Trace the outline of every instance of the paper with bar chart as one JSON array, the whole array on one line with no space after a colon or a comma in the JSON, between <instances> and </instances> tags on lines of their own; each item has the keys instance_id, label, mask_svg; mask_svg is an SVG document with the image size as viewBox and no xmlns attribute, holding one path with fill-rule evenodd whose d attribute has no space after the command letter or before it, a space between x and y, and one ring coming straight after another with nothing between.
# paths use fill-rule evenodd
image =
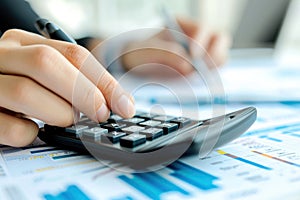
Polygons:
<instances>
[{"instance_id":1,"label":"paper with bar chart","mask_svg":"<svg viewBox=\"0 0 300 200\"><path fill-rule=\"evenodd\" d=\"M37 141L34 145L24 148L1 147L0 168L0 199L26 199L67 200L97 199L120 200L149 199L279 199L287 197L288 199L300 196L300 104L278 104L255 105L258 110L257 122L241 137L229 144L214 151L207 157L200 160L197 156L182 158L162 170L145 173L124 173L116 171L101 164L88 155L83 155L73 152L51 147ZM246 105L236 105L228 108L233 110Z\"/></svg>"}]
</instances>

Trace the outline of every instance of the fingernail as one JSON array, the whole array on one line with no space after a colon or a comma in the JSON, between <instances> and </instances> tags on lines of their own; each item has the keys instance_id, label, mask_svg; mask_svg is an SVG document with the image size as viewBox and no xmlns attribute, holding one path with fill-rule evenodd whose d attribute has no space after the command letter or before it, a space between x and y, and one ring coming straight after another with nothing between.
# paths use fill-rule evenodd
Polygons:
<instances>
[{"instance_id":1,"label":"fingernail","mask_svg":"<svg viewBox=\"0 0 300 200\"><path fill-rule=\"evenodd\" d=\"M118 102L117 108L121 115L122 113L122 116L127 117L132 117L135 113L135 108L133 103L131 99L125 95L122 95Z\"/></svg>"},{"instance_id":2,"label":"fingernail","mask_svg":"<svg viewBox=\"0 0 300 200\"><path fill-rule=\"evenodd\" d=\"M133 105L135 104L135 101L134 97L130 95L129 97Z\"/></svg>"},{"instance_id":3,"label":"fingernail","mask_svg":"<svg viewBox=\"0 0 300 200\"><path fill-rule=\"evenodd\" d=\"M103 122L103 121L107 120L110 114L110 112L105 104L103 103L96 113L96 116L99 122Z\"/></svg>"}]
</instances>

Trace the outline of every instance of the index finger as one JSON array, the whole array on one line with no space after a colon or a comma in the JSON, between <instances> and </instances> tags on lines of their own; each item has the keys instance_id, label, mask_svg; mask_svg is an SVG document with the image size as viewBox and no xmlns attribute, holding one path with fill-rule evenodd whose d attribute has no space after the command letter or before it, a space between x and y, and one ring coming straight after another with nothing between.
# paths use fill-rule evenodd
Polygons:
<instances>
[{"instance_id":1,"label":"index finger","mask_svg":"<svg viewBox=\"0 0 300 200\"><path fill-rule=\"evenodd\" d=\"M21 45L32 45L37 43L44 44L48 45L60 52L68 61L80 71L82 75L90 80L101 91L104 96L109 107L116 113L126 118L134 116L135 110L133 104L134 104L132 96L126 93L118 83L106 70L96 59L89 51L82 47L73 44L55 40L46 39L38 35L25 32L21 37L14 37L17 38L22 38L19 41ZM77 81L76 87L78 86L80 89L80 75ZM81 95L79 89L74 91L79 91L76 95ZM19 31L21 33L23 32Z\"/></svg>"}]
</instances>

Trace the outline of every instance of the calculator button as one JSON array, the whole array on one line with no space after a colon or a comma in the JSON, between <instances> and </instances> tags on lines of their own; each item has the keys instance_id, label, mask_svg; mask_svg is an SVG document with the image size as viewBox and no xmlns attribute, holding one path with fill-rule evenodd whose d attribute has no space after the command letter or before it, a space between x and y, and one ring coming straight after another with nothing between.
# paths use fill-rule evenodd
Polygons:
<instances>
[{"instance_id":1,"label":"calculator button","mask_svg":"<svg viewBox=\"0 0 300 200\"><path fill-rule=\"evenodd\" d=\"M122 127L123 128L127 126L124 124L115 123L112 123L108 124L101 125L102 127L103 128L108 129L110 131L120 131Z\"/></svg>"},{"instance_id":2,"label":"calculator button","mask_svg":"<svg viewBox=\"0 0 300 200\"><path fill-rule=\"evenodd\" d=\"M114 114L113 114L109 117L108 122L112 123L116 123L118 121L124 119L118 115Z\"/></svg>"},{"instance_id":3,"label":"calculator button","mask_svg":"<svg viewBox=\"0 0 300 200\"><path fill-rule=\"evenodd\" d=\"M105 143L118 143L121 137L127 136L125 135L127 134L123 132L119 132L113 131L115 132L111 132L104 134L101 135L101 141Z\"/></svg>"},{"instance_id":4,"label":"calculator button","mask_svg":"<svg viewBox=\"0 0 300 200\"><path fill-rule=\"evenodd\" d=\"M165 135L171 132L176 130L178 127L178 125L174 123L165 123L161 124L156 127L164 129L163 130L163 132Z\"/></svg>"},{"instance_id":5,"label":"calculator button","mask_svg":"<svg viewBox=\"0 0 300 200\"><path fill-rule=\"evenodd\" d=\"M128 147L130 148L135 147L146 142L146 137L145 135L137 134L132 134L121 138L120 141L120 145L124 147Z\"/></svg>"},{"instance_id":6,"label":"calculator button","mask_svg":"<svg viewBox=\"0 0 300 200\"><path fill-rule=\"evenodd\" d=\"M165 116L161 115L161 116L154 117L153 120L155 120L163 122L169 122L175 118L171 116Z\"/></svg>"},{"instance_id":7,"label":"calculator button","mask_svg":"<svg viewBox=\"0 0 300 200\"><path fill-rule=\"evenodd\" d=\"M101 125L98 123L90 120L88 121L87 121L79 123L80 124L90 126L92 127L97 126L99 127Z\"/></svg>"},{"instance_id":8,"label":"calculator button","mask_svg":"<svg viewBox=\"0 0 300 200\"><path fill-rule=\"evenodd\" d=\"M142 122L146 120L144 119L135 117L133 118L122 120L122 122L127 122L136 124Z\"/></svg>"},{"instance_id":9,"label":"calculator button","mask_svg":"<svg viewBox=\"0 0 300 200\"><path fill-rule=\"evenodd\" d=\"M147 126L151 127L156 126L162 123L159 121L150 120L146 121L138 124L142 126Z\"/></svg>"},{"instance_id":10,"label":"calculator button","mask_svg":"<svg viewBox=\"0 0 300 200\"><path fill-rule=\"evenodd\" d=\"M85 115L84 117L81 117L78 122L83 122L89 120L89 117L88 119Z\"/></svg>"},{"instance_id":11,"label":"calculator button","mask_svg":"<svg viewBox=\"0 0 300 200\"><path fill-rule=\"evenodd\" d=\"M69 133L71 133L75 135L77 137L81 136L82 132L90 127L87 126L85 125L74 125L70 127L68 127L64 130Z\"/></svg>"},{"instance_id":12,"label":"calculator button","mask_svg":"<svg viewBox=\"0 0 300 200\"><path fill-rule=\"evenodd\" d=\"M156 114L146 113L142 114L136 115L136 117L147 119L151 119L156 116L158 116Z\"/></svg>"},{"instance_id":13,"label":"calculator button","mask_svg":"<svg viewBox=\"0 0 300 200\"><path fill-rule=\"evenodd\" d=\"M93 128L84 130L83 132L83 136L89 137L96 141L100 140L100 136L103 134L108 133L108 131L109 130L105 129L99 127L95 127Z\"/></svg>"},{"instance_id":14,"label":"calculator button","mask_svg":"<svg viewBox=\"0 0 300 200\"><path fill-rule=\"evenodd\" d=\"M178 117L176 118L175 118L170 121L172 123L174 123L179 124L177 125L181 127L187 125L191 120L187 118L182 117Z\"/></svg>"},{"instance_id":15,"label":"calculator button","mask_svg":"<svg viewBox=\"0 0 300 200\"><path fill-rule=\"evenodd\" d=\"M163 135L163 130L158 128L151 128L144 130L140 132L141 135L145 135L147 139L148 140L152 140L157 138Z\"/></svg>"},{"instance_id":16,"label":"calculator button","mask_svg":"<svg viewBox=\"0 0 300 200\"><path fill-rule=\"evenodd\" d=\"M139 132L145 129L144 127L138 126L129 126L131 127L122 128L122 131L128 134L138 133Z\"/></svg>"}]
</instances>

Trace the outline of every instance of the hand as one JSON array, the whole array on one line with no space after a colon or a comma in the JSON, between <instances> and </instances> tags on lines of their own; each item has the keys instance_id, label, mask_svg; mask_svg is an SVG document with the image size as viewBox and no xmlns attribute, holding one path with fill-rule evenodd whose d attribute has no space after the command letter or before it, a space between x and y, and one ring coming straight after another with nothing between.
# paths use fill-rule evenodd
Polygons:
<instances>
[{"instance_id":1,"label":"hand","mask_svg":"<svg viewBox=\"0 0 300 200\"><path fill-rule=\"evenodd\" d=\"M149 63L157 63L173 67L175 69L180 73L184 75L190 74L194 69L188 60L183 58L195 57L199 57L203 59L210 68L223 65L226 61L229 48L231 44L231 40L226 34L217 32L211 32L205 27L201 27L191 20L187 19L179 18L177 20L183 31L190 39L196 41L191 43L190 48L190 52L188 52L179 44L174 41L168 30L164 30L149 39L130 43L126 48L126 52L131 52L124 55L122 59L125 67L128 70L132 69L133 67ZM198 43L200 47L204 48L206 52L199 51L199 48L194 48L196 43Z\"/></svg>"},{"instance_id":2,"label":"hand","mask_svg":"<svg viewBox=\"0 0 300 200\"><path fill-rule=\"evenodd\" d=\"M29 144L36 138L38 131L38 126L28 118L35 118L41 120L50 125L63 126L68 126L74 123L74 115L72 105L84 113L91 119L97 122L105 121L109 116L110 112L109 109L123 117L132 117L134 114L133 98L123 90L117 82L96 60L87 50L77 45L64 42L46 39L38 35L19 30L10 30L5 32L0 40L0 144L15 146L23 146Z\"/></svg>"}]
</instances>

